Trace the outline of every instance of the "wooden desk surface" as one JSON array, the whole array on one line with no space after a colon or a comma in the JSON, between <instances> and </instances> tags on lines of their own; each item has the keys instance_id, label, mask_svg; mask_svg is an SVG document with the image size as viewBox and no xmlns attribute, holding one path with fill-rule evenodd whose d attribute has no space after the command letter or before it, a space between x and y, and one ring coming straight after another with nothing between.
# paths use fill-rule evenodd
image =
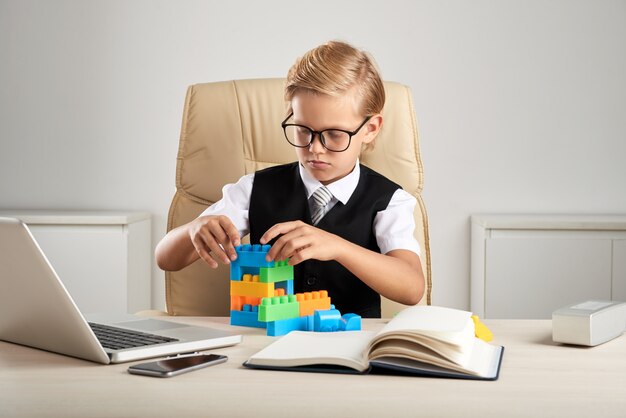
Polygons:
<instances>
[{"instance_id":1,"label":"wooden desk surface","mask_svg":"<svg viewBox=\"0 0 626 418\"><path fill-rule=\"evenodd\" d=\"M210 351L229 355L227 363L167 379L130 375L125 371L131 363L105 366L0 341L0 417L135 417L253 416L290 417L322 416L329 417L400 417L404 416L457 417L626 417L626 335L593 349L558 345L551 341L551 320L492 320L486 322L495 335L494 343L504 345L505 351L500 378L497 382L407 377L320 374L250 370L242 367L241 362L273 340L258 329L233 327L245 336L240 345ZM226 318L167 318L173 320L230 330ZM383 320L365 320L363 329L379 329Z\"/></svg>"}]
</instances>

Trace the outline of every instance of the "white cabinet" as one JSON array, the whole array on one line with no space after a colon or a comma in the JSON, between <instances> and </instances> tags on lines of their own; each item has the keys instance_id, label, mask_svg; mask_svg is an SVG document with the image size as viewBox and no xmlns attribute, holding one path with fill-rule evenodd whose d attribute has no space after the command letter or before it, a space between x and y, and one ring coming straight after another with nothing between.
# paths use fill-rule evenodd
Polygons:
<instances>
[{"instance_id":1,"label":"white cabinet","mask_svg":"<svg viewBox=\"0 0 626 418\"><path fill-rule=\"evenodd\" d=\"M149 213L139 212L87 212L16 210L2 210L0 215L21 219L29 228L53 267L83 313L107 312L130 313L151 308L151 218Z\"/></svg>"},{"instance_id":2,"label":"white cabinet","mask_svg":"<svg viewBox=\"0 0 626 418\"><path fill-rule=\"evenodd\" d=\"M477 215L471 217L471 310L483 318L508 318L549 319L553 311L563 306L590 299L626 300L626 216L486 215Z\"/></svg>"}]
</instances>

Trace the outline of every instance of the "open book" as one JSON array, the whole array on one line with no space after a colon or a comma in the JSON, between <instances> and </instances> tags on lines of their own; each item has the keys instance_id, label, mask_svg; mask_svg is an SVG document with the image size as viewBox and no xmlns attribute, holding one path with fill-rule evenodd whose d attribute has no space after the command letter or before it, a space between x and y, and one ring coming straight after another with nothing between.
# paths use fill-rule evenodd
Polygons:
<instances>
[{"instance_id":1,"label":"open book","mask_svg":"<svg viewBox=\"0 0 626 418\"><path fill-rule=\"evenodd\" d=\"M387 323L379 332L367 331L352 331L325 333L293 331L252 356L244 363L245 367L266 369L327 372L335 372L403 374L460 378L488 380L494 380L498 378L503 351L503 347L489 344L475 337L474 324L470 312L435 306L414 306L404 310Z\"/></svg>"}]
</instances>

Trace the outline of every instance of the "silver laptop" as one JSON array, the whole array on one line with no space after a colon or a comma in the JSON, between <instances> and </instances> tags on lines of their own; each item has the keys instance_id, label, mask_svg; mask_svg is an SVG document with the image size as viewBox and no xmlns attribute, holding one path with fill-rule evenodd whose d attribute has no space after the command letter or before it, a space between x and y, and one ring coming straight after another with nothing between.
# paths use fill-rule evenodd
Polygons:
<instances>
[{"instance_id":1,"label":"silver laptop","mask_svg":"<svg viewBox=\"0 0 626 418\"><path fill-rule=\"evenodd\" d=\"M149 319L123 314L83 316L25 224L17 219L0 217L0 340L19 344L105 364L123 362L234 345L242 341L241 335L199 326L190 326L163 320Z\"/></svg>"}]
</instances>

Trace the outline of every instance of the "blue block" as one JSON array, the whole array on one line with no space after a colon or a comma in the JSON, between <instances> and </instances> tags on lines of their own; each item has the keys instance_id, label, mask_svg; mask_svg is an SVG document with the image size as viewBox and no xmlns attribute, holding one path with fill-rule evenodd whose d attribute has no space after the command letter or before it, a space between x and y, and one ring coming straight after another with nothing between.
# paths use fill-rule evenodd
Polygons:
<instances>
[{"instance_id":1,"label":"blue block","mask_svg":"<svg viewBox=\"0 0 626 418\"><path fill-rule=\"evenodd\" d=\"M361 318L359 315L352 313L342 315L340 327L342 331L356 331L361 330Z\"/></svg>"},{"instance_id":2,"label":"blue block","mask_svg":"<svg viewBox=\"0 0 626 418\"><path fill-rule=\"evenodd\" d=\"M274 267L274 261L268 262L266 259L267 254L271 247L270 245L261 245L257 244L253 245L247 244L245 245L235 247L238 256L237 261L241 267Z\"/></svg>"},{"instance_id":3,"label":"blue block","mask_svg":"<svg viewBox=\"0 0 626 418\"><path fill-rule=\"evenodd\" d=\"M328 310L315 310L313 317L313 331L318 332L354 331L357 330L361 330L361 318L359 315L351 313L342 316L338 310L333 308Z\"/></svg>"},{"instance_id":4,"label":"blue block","mask_svg":"<svg viewBox=\"0 0 626 418\"><path fill-rule=\"evenodd\" d=\"M331 309L327 310L315 310L314 315L314 331L319 332L332 332L340 330L341 315L339 311L335 309Z\"/></svg>"},{"instance_id":5,"label":"blue block","mask_svg":"<svg viewBox=\"0 0 626 418\"><path fill-rule=\"evenodd\" d=\"M309 331L313 329L308 326L312 321L312 315L309 316L292 318L273 321L267 323L267 336L281 336L295 330L304 331Z\"/></svg>"},{"instance_id":6,"label":"blue block","mask_svg":"<svg viewBox=\"0 0 626 418\"><path fill-rule=\"evenodd\" d=\"M247 244L235 247L237 254L237 259L230 262L230 276L231 280L241 280L243 274L248 274L259 275L259 267L274 267L274 261L268 262L265 259L267 253L271 247L270 245L262 245L257 244L253 245Z\"/></svg>"},{"instance_id":7,"label":"blue block","mask_svg":"<svg viewBox=\"0 0 626 418\"><path fill-rule=\"evenodd\" d=\"M230 310L230 325L251 327L262 328L266 328L266 323L262 322L258 320L258 311L250 310L252 311L240 311Z\"/></svg>"},{"instance_id":8,"label":"blue block","mask_svg":"<svg viewBox=\"0 0 626 418\"><path fill-rule=\"evenodd\" d=\"M242 311L249 312L256 312L258 315L259 307L258 305L257 305L244 304L242 307Z\"/></svg>"},{"instance_id":9,"label":"blue block","mask_svg":"<svg viewBox=\"0 0 626 418\"><path fill-rule=\"evenodd\" d=\"M311 315L302 317L301 318L303 328L303 330L312 332L313 330L313 315Z\"/></svg>"}]
</instances>

